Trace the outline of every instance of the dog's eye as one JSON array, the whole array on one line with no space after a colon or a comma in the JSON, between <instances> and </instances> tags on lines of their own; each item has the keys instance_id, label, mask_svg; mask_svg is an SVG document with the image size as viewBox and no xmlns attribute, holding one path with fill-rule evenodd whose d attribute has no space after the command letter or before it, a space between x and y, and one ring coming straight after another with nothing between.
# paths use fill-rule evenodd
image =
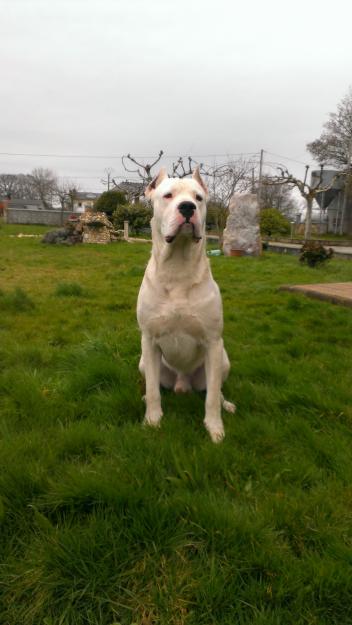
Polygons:
<instances>
[{"instance_id":1,"label":"dog's eye","mask_svg":"<svg viewBox=\"0 0 352 625\"><path fill-rule=\"evenodd\" d=\"M203 198L201 195L197 194L196 195L196 200L200 202L204 199Z\"/></svg>"},{"instance_id":2,"label":"dog's eye","mask_svg":"<svg viewBox=\"0 0 352 625\"><path fill-rule=\"evenodd\" d=\"M170 192L168 193L167 193L163 196L165 199L169 199L172 198L172 193Z\"/></svg>"}]
</instances>

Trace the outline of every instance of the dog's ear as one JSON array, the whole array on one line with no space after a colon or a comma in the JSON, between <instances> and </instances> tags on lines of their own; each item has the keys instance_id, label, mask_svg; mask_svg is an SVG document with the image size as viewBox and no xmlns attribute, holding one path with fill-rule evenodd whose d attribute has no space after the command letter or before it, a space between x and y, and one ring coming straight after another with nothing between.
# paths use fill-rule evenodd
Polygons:
<instances>
[{"instance_id":1,"label":"dog's ear","mask_svg":"<svg viewBox=\"0 0 352 625\"><path fill-rule=\"evenodd\" d=\"M167 176L167 172L165 167L163 167L159 172L153 179L146 188L144 192L145 197L150 198L153 192L156 188Z\"/></svg>"},{"instance_id":2,"label":"dog's ear","mask_svg":"<svg viewBox=\"0 0 352 625\"><path fill-rule=\"evenodd\" d=\"M200 174L199 166L197 166L193 172L192 176L193 180L194 178L203 189L206 195L207 198L208 196L208 189Z\"/></svg>"}]
</instances>

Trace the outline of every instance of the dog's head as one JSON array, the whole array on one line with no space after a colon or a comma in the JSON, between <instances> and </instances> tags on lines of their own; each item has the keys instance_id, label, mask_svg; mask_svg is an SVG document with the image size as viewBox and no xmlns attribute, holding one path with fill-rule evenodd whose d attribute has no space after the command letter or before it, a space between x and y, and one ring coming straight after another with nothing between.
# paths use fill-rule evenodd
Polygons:
<instances>
[{"instance_id":1,"label":"dog's head","mask_svg":"<svg viewBox=\"0 0 352 625\"><path fill-rule=\"evenodd\" d=\"M166 242L170 244L177 238L184 238L197 242L201 240L204 235L206 214L206 200L208 196L207 188L199 173L198 166L194 172L192 178L168 178L165 167L159 173L150 183L145 191L145 196L151 199L154 210L154 224L160 234Z\"/></svg>"}]
</instances>

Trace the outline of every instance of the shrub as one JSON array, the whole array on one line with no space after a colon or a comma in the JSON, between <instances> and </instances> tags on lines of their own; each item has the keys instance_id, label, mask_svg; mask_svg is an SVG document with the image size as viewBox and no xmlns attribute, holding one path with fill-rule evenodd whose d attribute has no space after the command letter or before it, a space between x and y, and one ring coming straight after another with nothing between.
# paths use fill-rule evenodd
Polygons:
<instances>
[{"instance_id":1,"label":"shrub","mask_svg":"<svg viewBox=\"0 0 352 625\"><path fill-rule=\"evenodd\" d=\"M228 208L223 206L220 202L210 201L207 206L206 223L207 227L211 229L212 228L225 227L228 214Z\"/></svg>"},{"instance_id":2,"label":"shrub","mask_svg":"<svg viewBox=\"0 0 352 625\"><path fill-rule=\"evenodd\" d=\"M131 205L122 205L118 206L113 215L112 218L115 228L122 229L125 221L128 221L131 232L138 234L142 229L149 226L152 215L152 211L149 206L141 203L136 203Z\"/></svg>"},{"instance_id":3,"label":"shrub","mask_svg":"<svg viewBox=\"0 0 352 625\"><path fill-rule=\"evenodd\" d=\"M314 267L320 264L320 265L324 263L328 260L333 256L333 248L325 248L320 242L316 241L307 241L301 248L299 260L303 263L307 263L309 267Z\"/></svg>"},{"instance_id":4,"label":"shrub","mask_svg":"<svg viewBox=\"0 0 352 625\"><path fill-rule=\"evenodd\" d=\"M81 297L83 294L83 290L80 284L76 283L72 282L74 283L59 283L56 288L55 295L60 296L64 296L64 297L68 296L72 296Z\"/></svg>"},{"instance_id":5,"label":"shrub","mask_svg":"<svg viewBox=\"0 0 352 625\"><path fill-rule=\"evenodd\" d=\"M100 212L105 212L110 218L118 206L126 204L126 196L120 191L107 191L102 193L95 203L94 206L95 211Z\"/></svg>"},{"instance_id":6,"label":"shrub","mask_svg":"<svg viewBox=\"0 0 352 625\"><path fill-rule=\"evenodd\" d=\"M6 293L0 290L0 310L6 310L12 312L26 312L31 310L36 306L32 300L24 290L18 287L11 292Z\"/></svg>"},{"instance_id":7,"label":"shrub","mask_svg":"<svg viewBox=\"0 0 352 625\"><path fill-rule=\"evenodd\" d=\"M286 217L278 210L274 208L268 208L262 210L260 214L260 228L262 235L270 236L273 234L289 234L290 230L290 223Z\"/></svg>"}]
</instances>

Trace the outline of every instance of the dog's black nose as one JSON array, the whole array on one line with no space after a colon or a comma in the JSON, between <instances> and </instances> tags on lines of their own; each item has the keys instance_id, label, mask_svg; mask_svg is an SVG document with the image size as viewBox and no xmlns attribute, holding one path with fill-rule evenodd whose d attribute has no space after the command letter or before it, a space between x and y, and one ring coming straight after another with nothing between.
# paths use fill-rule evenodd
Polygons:
<instances>
[{"instance_id":1,"label":"dog's black nose","mask_svg":"<svg viewBox=\"0 0 352 625\"><path fill-rule=\"evenodd\" d=\"M196 208L196 206L193 202L187 201L181 203L178 207L178 209L185 218L187 222L189 221L193 214Z\"/></svg>"}]
</instances>

